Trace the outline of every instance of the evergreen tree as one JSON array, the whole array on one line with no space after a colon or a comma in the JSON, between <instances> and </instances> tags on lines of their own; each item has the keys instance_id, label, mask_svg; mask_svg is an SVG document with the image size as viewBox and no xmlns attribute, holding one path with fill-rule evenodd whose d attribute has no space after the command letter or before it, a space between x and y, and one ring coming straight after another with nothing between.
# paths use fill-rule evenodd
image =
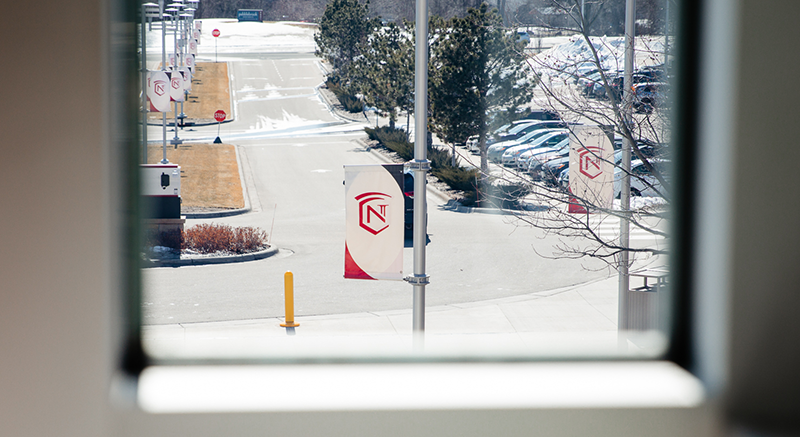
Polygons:
<instances>
[{"instance_id":1,"label":"evergreen tree","mask_svg":"<svg viewBox=\"0 0 800 437\"><path fill-rule=\"evenodd\" d=\"M328 60L332 65L335 73L341 78L348 79L348 70L352 63L360 54L360 49L370 33L379 21L375 19L368 19L368 12L369 2L361 3L357 0L333 0L327 5L319 24L319 31L315 35L315 41L318 47L316 55Z\"/></svg>"},{"instance_id":2,"label":"evergreen tree","mask_svg":"<svg viewBox=\"0 0 800 437\"><path fill-rule=\"evenodd\" d=\"M489 113L501 111L513 114L517 106L530 100L532 88L535 84L516 40L516 33L508 31L502 26L502 19L496 10L490 10L484 2L480 7L470 9L465 17L446 20L434 17L431 21L432 37L430 68L430 94L431 130L446 142L453 143L465 142L470 135L479 135L481 155L481 169L484 179L488 174L488 165L486 149L486 137Z\"/></svg>"},{"instance_id":3,"label":"evergreen tree","mask_svg":"<svg viewBox=\"0 0 800 437\"><path fill-rule=\"evenodd\" d=\"M388 115L390 122L390 127L394 128L397 117L398 109L411 112L413 105L414 69L414 44L411 34L403 31L394 23L390 23L386 26L377 28L367 40L360 50L362 55L354 62L350 77L364 97L366 103L376 108L384 115Z\"/></svg>"}]
</instances>

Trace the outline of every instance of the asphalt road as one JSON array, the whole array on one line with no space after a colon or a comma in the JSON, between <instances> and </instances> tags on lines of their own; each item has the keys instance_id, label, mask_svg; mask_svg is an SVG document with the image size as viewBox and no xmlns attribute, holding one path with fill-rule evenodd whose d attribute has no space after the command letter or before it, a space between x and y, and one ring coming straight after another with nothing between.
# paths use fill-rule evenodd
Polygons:
<instances>
[{"instance_id":1,"label":"asphalt road","mask_svg":"<svg viewBox=\"0 0 800 437\"><path fill-rule=\"evenodd\" d=\"M345 227L343 165L381 163L379 155L366 151L358 140L365 138L364 124L347 122L333 115L314 90L324 79L316 59L312 54L240 56L231 64L233 95L236 121L222 125L220 135L225 142L237 144L245 171L252 213L212 221L239 226L259 226L271 234L271 242L282 250L279 255L263 260L236 264L144 269L143 316L144 324L167 324L266 318L283 315L283 273L292 270L295 284L295 309L297 316L409 309L412 305L412 287L404 282L344 280L343 275ZM429 239L426 269L431 278L426 297L428 306L484 300L558 288L609 276L602 263L590 260L550 260L536 254L551 254L554 239L533 228L520 226L504 215L454 212L443 208L446 200L428 192ZM181 138L212 139L218 134L216 125L181 132ZM412 267L412 248L405 248L405 267L408 275ZM188 227L204 220L187 220Z\"/></svg>"}]
</instances>

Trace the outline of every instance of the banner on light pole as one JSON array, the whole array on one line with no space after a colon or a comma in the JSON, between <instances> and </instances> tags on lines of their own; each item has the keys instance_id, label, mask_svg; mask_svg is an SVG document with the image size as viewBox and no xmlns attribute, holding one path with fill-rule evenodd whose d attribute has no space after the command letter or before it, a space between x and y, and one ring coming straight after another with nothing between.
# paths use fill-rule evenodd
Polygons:
<instances>
[{"instance_id":1,"label":"banner on light pole","mask_svg":"<svg viewBox=\"0 0 800 437\"><path fill-rule=\"evenodd\" d=\"M600 126L574 126L569 136L570 152L570 160L569 187L571 195L575 197L570 200L569 212L580 213L588 212L583 207L584 202L595 207L608 209L612 208L614 169L613 163L614 153L611 141L605 131Z\"/></svg>"},{"instance_id":2,"label":"banner on light pole","mask_svg":"<svg viewBox=\"0 0 800 437\"><path fill-rule=\"evenodd\" d=\"M344 277L351 279L372 279L403 280L404 215L405 203L403 191L403 164L385 164L383 165L345 165L346 219L345 266Z\"/></svg>"},{"instance_id":3,"label":"banner on light pole","mask_svg":"<svg viewBox=\"0 0 800 437\"><path fill-rule=\"evenodd\" d=\"M178 71L169 72L170 78L170 101L180 102L184 101L184 82L182 73Z\"/></svg>"},{"instance_id":4,"label":"banner on light pole","mask_svg":"<svg viewBox=\"0 0 800 437\"><path fill-rule=\"evenodd\" d=\"M191 72L189 71L188 67L181 67L179 71L183 76L183 86L184 90L189 91L193 90L192 89L192 80L193 76Z\"/></svg>"},{"instance_id":5,"label":"banner on light pole","mask_svg":"<svg viewBox=\"0 0 800 437\"><path fill-rule=\"evenodd\" d=\"M152 71L148 73L147 84L147 96L150 102L150 112L169 112L170 108L170 77L163 71Z\"/></svg>"}]
</instances>

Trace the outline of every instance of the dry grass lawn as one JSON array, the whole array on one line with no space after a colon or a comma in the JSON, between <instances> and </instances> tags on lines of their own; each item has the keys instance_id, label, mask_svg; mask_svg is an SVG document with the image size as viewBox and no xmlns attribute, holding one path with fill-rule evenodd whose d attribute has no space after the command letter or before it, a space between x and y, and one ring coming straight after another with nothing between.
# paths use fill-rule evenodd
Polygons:
<instances>
[{"instance_id":1,"label":"dry grass lawn","mask_svg":"<svg viewBox=\"0 0 800 437\"><path fill-rule=\"evenodd\" d=\"M189 143L179 145L177 149L171 145L167 145L167 158L171 163L175 163L181 166L181 185L182 209L236 209L245 207L234 145L224 144L195 144ZM157 163L162 159L163 150L161 145L149 145L148 150L148 163Z\"/></svg>"},{"instance_id":2,"label":"dry grass lawn","mask_svg":"<svg viewBox=\"0 0 800 437\"><path fill-rule=\"evenodd\" d=\"M222 62L218 63L198 63L192 82L192 90L188 96L188 100L184 104L183 110L187 117L186 121L205 122L214 122L214 113L221 109L225 111L229 120L232 116L227 63ZM150 112L147 117L152 121L162 120L162 113ZM168 123L174 121L174 112L166 112ZM174 108L174 102L170 106Z\"/></svg>"}]
</instances>

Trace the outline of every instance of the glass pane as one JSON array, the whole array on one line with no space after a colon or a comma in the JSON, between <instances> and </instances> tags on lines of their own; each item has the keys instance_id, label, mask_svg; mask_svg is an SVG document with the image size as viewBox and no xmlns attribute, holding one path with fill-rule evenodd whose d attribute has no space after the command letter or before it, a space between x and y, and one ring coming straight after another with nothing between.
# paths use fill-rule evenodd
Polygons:
<instances>
[{"instance_id":1,"label":"glass pane","mask_svg":"<svg viewBox=\"0 0 800 437\"><path fill-rule=\"evenodd\" d=\"M413 2L395 9L351 0L304 3L303 8L227 11L209 3L143 7L145 73L142 80L146 127L142 132L143 250L142 332L146 350L155 358L323 359L490 358L657 356L665 350L669 322L668 255L670 99L672 28L668 1L639 2L631 67L626 81L625 1L528 2L505 7L447 8L431 3L429 28L427 181L425 223L415 221L415 171L402 165L414 159L415 121ZM414 299L414 286L397 279L414 276L421 262L430 280L422 302ZM425 225L425 261L415 261L414 230ZM422 310L425 336L411 334ZM380 182L363 182L376 167Z\"/></svg>"}]
</instances>

